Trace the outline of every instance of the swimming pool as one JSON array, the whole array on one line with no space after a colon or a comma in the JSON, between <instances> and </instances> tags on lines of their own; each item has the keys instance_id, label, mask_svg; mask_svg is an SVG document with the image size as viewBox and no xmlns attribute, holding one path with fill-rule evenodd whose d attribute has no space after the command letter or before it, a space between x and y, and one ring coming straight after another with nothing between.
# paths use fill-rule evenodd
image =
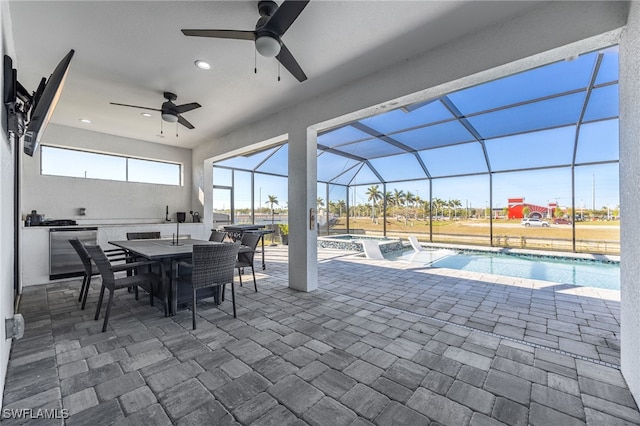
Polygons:
<instances>
[{"instance_id":1,"label":"swimming pool","mask_svg":"<svg viewBox=\"0 0 640 426\"><path fill-rule=\"evenodd\" d=\"M420 252L408 251L398 252L392 255L387 255L387 259L412 262L430 266L434 268L446 268L515 277L535 279L581 286L620 290L620 268L618 262L605 262L589 260L578 260L543 256L473 252L461 252L450 250L426 250Z\"/></svg>"}]
</instances>

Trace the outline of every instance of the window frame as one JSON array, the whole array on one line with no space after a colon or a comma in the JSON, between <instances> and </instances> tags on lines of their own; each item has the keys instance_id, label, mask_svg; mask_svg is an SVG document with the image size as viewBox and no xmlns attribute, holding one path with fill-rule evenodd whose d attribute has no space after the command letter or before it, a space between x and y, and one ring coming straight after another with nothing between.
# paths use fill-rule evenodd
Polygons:
<instances>
[{"instance_id":1,"label":"window frame","mask_svg":"<svg viewBox=\"0 0 640 426\"><path fill-rule=\"evenodd\" d=\"M174 186L180 187L184 186L184 167L183 163L179 162L170 161L112 153L96 151L87 149L66 147L47 144L40 144L40 176L54 176L70 178L83 179L103 180L117 182L157 185ZM124 158L125 162L125 179L106 179L98 177L82 177L69 175L44 173L43 166L44 155L42 150L43 148L54 149L61 151L71 151L90 154L95 154L110 157ZM143 182L129 179L129 160L137 160L166 165L174 165L178 167L178 183Z\"/></svg>"}]
</instances>

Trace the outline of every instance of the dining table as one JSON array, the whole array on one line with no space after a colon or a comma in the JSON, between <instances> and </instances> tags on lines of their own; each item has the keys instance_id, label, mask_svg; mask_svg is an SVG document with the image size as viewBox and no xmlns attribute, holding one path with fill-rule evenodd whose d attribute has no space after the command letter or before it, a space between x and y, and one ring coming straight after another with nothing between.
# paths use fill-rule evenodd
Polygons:
<instances>
[{"instance_id":1,"label":"dining table","mask_svg":"<svg viewBox=\"0 0 640 426\"><path fill-rule=\"evenodd\" d=\"M224 244L221 243L189 238L177 239L152 239L109 241L111 245L124 249L136 256L148 260L162 262L166 272L163 282L163 286L156 293L158 297L162 299L166 293L169 306L169 315L175 315L178 310L178 304L186 303L191 301L191 289L186 286L178 287L176 276L177 261L191 259L194 245L205 244ZM218 295L215 291L220 289L212 287L208 289L202 289L198 294L199 298L215 297L218 303Z\"/></svg>"}]
</instances>

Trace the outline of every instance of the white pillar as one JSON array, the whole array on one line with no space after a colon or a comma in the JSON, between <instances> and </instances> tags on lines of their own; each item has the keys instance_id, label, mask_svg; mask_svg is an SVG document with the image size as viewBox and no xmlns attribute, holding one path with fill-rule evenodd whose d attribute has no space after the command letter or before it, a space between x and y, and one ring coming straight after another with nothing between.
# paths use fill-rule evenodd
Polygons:
<instances>
[{"instance_id":1,"label":"white pillar","mask_svg":"<svg viewBox=\"0 0 640 426\"><path fill-rule=\"evenodd\" d=\"M308 292L317 289L318 285L317 264L317 172L317 135L315 131L305 128L293 129L289 132L288 150L288 189L289 251L289 287L296 290ZM314 211L314 220L310 227L310 209Z\"/></svg>"},{"instance_id":2,"label":"white pillar","mask_svg":"<svg viewBox=\"0 0 640 426\"><path fill-rule=\"evenodd\" d=\"M640 403L640 370L637 365L640 357L640 284L637 278L640 274L640 218L640 198L637 193L640 186L640 79L640 58L638 54L638 45L640 45L640 3L630 2L627 27L620 44L619 64L620 124L620 188L621 220L621 370L637 403Z\"/></svg>"}]
</instances>

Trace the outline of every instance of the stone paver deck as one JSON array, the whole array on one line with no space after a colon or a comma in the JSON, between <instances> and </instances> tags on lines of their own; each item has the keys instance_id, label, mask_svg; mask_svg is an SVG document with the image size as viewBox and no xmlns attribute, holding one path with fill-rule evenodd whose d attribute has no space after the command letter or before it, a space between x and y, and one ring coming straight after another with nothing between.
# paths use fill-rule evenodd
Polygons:
<instances>
[{"instance_id":1,"label":"stone paver deck","mask_svg":"<svg viewBox=\"0 0 640 426\"><path fill-rule=\"evenodd\" d=\"M267 271L256 270L259 290L256 294L250 285L236 288L238 319L233 318L228 301L219 307L203 301L199 306L198 330L191 330L191 312L185 309L167 319L142 296L138 302L126 291L117 292L108 330L101 334L101 321L92 320L98 291L94 283L85 312L78 309L77 297L80 280L26 288L19 307L27 322L25 336L13 344L4 392L2 424L132 425L136 424L217 425L528 425L591 425L640 424L640 413L619 370L619 293L503 277L420 268L399 262L371 261L341 251L319 250L319 290L307 294L287 288L287 254L283 247L267 247ZM47 413L64 414L65 419L42 419ZM13 415L28 415L28 419L9 419Z\"/></svg>"}]
</instances>

